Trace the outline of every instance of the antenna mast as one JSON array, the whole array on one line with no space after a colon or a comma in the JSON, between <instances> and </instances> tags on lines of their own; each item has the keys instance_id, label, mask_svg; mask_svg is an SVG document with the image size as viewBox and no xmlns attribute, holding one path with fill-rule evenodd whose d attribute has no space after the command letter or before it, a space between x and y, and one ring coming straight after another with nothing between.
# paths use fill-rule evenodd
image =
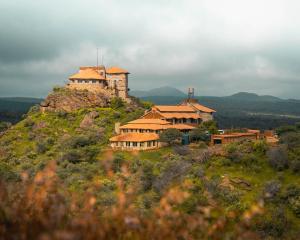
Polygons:
<instances>
[{"instance_id":1,"label":"antenna mast","mask_svg":"<svg viewBox=\"0 0 300 240\"><path fill-rule=\"evenodd\" d=\"M188 99L193 99L194 97L194 88L188 88Z\"/></svg>"},{"instance_id":2,"label":"antenna mast","mask_svg":"<svg viewBox=\"0 0 300 240\"><path fill-rule=\"evenodd\" d=\"M98 46L97 49L97 63L96 67L98 67Z\"/></svg>"}]
</instances>

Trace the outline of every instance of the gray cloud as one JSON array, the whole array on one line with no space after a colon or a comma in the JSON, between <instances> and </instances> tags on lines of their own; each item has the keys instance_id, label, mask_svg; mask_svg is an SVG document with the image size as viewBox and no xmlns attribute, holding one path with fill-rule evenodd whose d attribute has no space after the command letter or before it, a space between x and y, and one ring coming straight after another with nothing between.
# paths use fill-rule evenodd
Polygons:
<instances>
[{"instance_id":1,"label":"gray cloud","mask_svg":"<svg viewBox=\"0 0 300 240\"><path fill-rule=\"evenodd\" d=\"M0 2L0 96L45 96L52 86L64 84L70 74L75 73L80 65L92 65L96 63L96 47L101 48L105 65L118 65L130 70L130 89L144 89L167 85L174 86L184 90L190 86L195 86L198 95L226 95L241 91L250 91L262 94L271 94L288 98L299 98L300 83L299 79L300 41L300 21L297 16L300 5L296 0L254 0L250 1L230 0L225 1L211 0L169 1L165 0L149 1L127 0L129 1L114 0L58 1L13 0Z\"/></svg>"}]
</instances>

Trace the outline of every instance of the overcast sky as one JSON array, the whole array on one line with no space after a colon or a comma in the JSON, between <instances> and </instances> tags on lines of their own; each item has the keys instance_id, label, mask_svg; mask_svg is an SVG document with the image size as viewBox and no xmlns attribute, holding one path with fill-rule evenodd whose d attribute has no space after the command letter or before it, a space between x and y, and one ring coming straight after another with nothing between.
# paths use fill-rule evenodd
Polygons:
<instances>
[{"instance_id":1,"label":"overcast sky","mask_svg":"<svg viewBox=\"0 0 300 240\"><path fill-rule=\"evenodd\" d=\"M56 85L63 85L71 74L75 73L79 66L96 65L96 48L100 47L105 66L115 65L125 68L131 72L129 84L131 89L142 90L169 85L185 91L189 87L196 87L196 95L210 95L221 96L228 95L241 91L255 92L259 94L269 94L286 98L300 98L300 0L120 0L48 0L0 0L0 96L22 96L43 97Z\"/></svg>"}]
</instances>

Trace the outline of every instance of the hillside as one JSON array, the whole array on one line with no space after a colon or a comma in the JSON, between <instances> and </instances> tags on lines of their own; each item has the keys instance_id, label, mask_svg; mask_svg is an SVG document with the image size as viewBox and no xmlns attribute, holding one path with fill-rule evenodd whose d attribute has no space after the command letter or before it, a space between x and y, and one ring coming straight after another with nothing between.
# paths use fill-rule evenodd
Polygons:
<instances>
[{"instance_id":1,"label":"hillside","mask_svg":"<svg viewBox=\"0 0 300 240\"><path fill-rule=\"evenodd\" d=\"M14 235L17 240L21 235L29 239L39 236L47 236L52 239L61 234L93 239L121 238L130 239L177 239L179 235L184 239L234 239L238 237L248 239L297 239L300 233L299 207L300 189L299 167L300 131L299 125L280 129L281 140L284 145L273 148L266 145L263 141L235 143L222 148L209 148L202 142L187 146L174 145L157 150L136 152L112 152L108 147L108 138L112 136L115 122L125 123L142 115L144 111L142 105L128 105L112 100L106 107L96 107L72 109L56 111L52 109L42 112L38 108L34 108L27 114L26 118L9 129L0 139L0 207L1 211L0 223L6 230L6 239ZM58 91L67 98L71 95Z\"/></svg>"}]
</instances>

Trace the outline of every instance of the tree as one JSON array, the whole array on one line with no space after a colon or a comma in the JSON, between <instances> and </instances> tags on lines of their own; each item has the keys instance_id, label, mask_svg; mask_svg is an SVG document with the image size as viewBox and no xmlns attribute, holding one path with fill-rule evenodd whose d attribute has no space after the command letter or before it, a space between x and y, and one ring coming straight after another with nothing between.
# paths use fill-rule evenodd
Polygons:
<instances>
[{"instance_id":1,"label":"tree","mask_svg":"<svg viewBox=\"0 0 300 240\"><path fill-rule=\"evenodd\" d=\"M173 144L176 140L182 137L182 133L177 129L172 128L168 129L162 132L159 137L161 142L165 142L169 144Z\"/></svg>"},{"instance_id":2,"label":"tree","mask_svg":"<svg viewBox=\"0 0 300 240\"><path fill-rule=\"evenodd\" d=\"M192 130L189 135L192 142L193 141L208 141L209 139L208 135L207 135L205 130L202 128L196 128Z\"/></svg>"},{"instance_id":3,"label":"tree","mask_svg":"<svg viewBox=\"0 0 300 240\"><path fill-rule=\"evenodd\" d=\"M210 133L211 134L216 134L218 133L218 129L216 121L212 120L208 121L206 121L201 123L200 128L204 129Z\"/></svg>"}]
</instances>

